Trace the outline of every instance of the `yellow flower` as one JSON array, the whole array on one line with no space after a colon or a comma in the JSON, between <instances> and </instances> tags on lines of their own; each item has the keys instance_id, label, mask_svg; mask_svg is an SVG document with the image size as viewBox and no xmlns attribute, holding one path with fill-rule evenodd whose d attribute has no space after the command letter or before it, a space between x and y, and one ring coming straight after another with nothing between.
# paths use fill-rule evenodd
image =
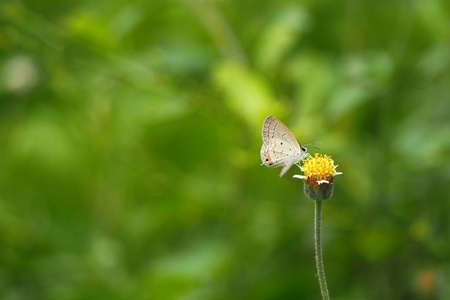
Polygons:
<instances>
[{"instance_id":1,"label":"yellow flower","mask_svg":"<svg viewBox=\"0 0 450 300\"><path fill-rule=\"evenodd\" d=\"M343 173L336 171L337 165L334 165L334 161L329 156L316 153L314 157L309 157L300 168L304 173L304 175L295 175L294 178L304 179L305 183L304 190L306 195L313 200L325 200L331 198L334 187L334 177Z\"/></svg>"}]
</instances>

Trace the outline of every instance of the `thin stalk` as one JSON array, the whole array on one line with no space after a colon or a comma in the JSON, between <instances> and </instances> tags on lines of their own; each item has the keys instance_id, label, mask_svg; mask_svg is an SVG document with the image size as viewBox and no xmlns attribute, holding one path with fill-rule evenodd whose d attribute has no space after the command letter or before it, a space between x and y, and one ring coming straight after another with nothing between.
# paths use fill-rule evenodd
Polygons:
<instances>
[{"instance_id":1,"label":"thin stalk","mask_svg":"<svg viewBox=\"0 0 450 300\"><path fill-rule=\"evenodd\" d=\"M329 300L330 299L327 287L323 262L322 247L322 202L320 199L315 201L315 249L316 259L317 273L319 280L322 298L325 300Z\"/></svg>"}]
</instances>

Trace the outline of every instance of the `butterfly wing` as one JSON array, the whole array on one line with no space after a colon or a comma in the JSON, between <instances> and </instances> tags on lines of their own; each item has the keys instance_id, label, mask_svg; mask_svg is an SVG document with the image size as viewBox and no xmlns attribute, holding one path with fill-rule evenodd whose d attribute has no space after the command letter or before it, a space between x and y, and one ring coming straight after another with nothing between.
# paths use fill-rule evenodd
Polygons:
<instances>
[{"instance_id":1,"label":"butterfly wing","mask_svg":"<svg viewBox=\"0 0 450 300\"><path fill-rule=\"evenodd\" d=\"M272 139L276 138L285 140L289 141L293 144L299 144L296 138L290 130L280 121L276 117L269 115L265 120L263 124L262 130L262 134L263 142L266 142Z\"/></svg>"},{"instance_id":2,"label":"butterfly wing","mask_svg":"<svg viewBox=\"0 0 450 300\"><path fill-rule=\"evenodd\" d=\"M276 117L269 115L264 121L262 129L262 134L263 144L261 150L261 159L263 164L269 167L283 167L280 174L280 177L286 173L292 165L304 158L307 154L301 147L299 143L291 131L280 121Z\"/></svg>"},{"instance_id":3,"label":"butterfly wing","mask_svg":"<svg viewBox=\"0 0 450 300\"><path fill-rule=\"evenodd\" d=\"M263 143L261 150L261 157L262 163L268 167L274 168L275 167L283 167L280 174L280 177L284 175L288 171L291 166L299 161L304 157L305 153L301 148L296 140L294 141L297 143L290 143L292 142L287 140L275 138Z\"/></svg>"}]
</instances>

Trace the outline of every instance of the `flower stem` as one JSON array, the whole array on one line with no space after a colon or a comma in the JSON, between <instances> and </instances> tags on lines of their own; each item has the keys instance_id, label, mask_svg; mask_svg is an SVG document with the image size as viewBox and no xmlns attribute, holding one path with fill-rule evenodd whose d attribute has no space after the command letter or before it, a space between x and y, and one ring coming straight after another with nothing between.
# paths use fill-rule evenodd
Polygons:
<instances>
[{"instance_id":1,"label":"flower stem","mask_svg":"<svg viewBox=\"0 0 450 300\"><path fill-rule=\"evenodd\" d=\"M330 299L327 287L323 262L322 247L322 230L321 226L322 222L322 200L316 200L315 203L315 247L316 261L317 271L322 297L322 299L326 300Z\"/></svg>"}]
</instances>

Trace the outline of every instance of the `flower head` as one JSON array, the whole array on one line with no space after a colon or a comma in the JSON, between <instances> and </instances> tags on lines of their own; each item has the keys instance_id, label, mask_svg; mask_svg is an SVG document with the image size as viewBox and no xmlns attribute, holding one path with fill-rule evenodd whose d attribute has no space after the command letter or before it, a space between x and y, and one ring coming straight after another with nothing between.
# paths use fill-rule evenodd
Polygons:
<instances>
[{"instance_id":1,"label":"flower head","mask_svg":"<svg viewBox=\"0 0 450 300\"><path fill-rule=\"evenodd\" d=\"M300 168L304 173L304 175L295 175L294 178L305 179L304 189L306 196L313 200L324 200L329 199L332 195L334 187L334 176L342 174L341 172L336 172L337 165L335 166L333 160L329 156L316 153L314 157L308 158Z\"/></svg>"}]
</instances>

